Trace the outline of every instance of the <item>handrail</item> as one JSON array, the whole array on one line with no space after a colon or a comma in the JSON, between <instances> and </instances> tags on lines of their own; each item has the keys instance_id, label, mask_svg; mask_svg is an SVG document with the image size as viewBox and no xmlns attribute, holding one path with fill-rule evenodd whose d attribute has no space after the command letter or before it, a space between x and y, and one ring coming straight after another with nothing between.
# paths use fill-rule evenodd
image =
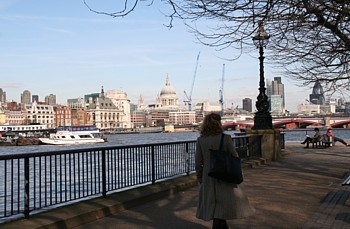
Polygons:
<instances>
[{"instance_id":1,"label":"handrail","mask_svg":"<svg viewBox=\"0 0 350 229\"><path fill-rule=\"evenodd\" d=\"M88 198L101 196L106 197L108 193L132 188L136 186L151 184L177 176L189 175L195 171L194 163L195 159L196 141L179 141L163 143L120 146L94 147L89 148L47 152L4 155L0 155L0 173L4 175L0 176L0 222L12 216L23 216L27 218L39 210L67 204ZM261 156L261 136L241 136L233 137L234 145L242 159Z\"/></svg>"},{"instance_id":2,"label":"handrail","mask_svg":"<svg viewBox=\"0 0 350 229\"><path fill-rule=\"evenodd\" d=\"M21 153L17 153L2 155L0 155L0 160L11 159L16 159L20 158L33 157L45 155L45 154L50 155L55 155L66 154L95 150L105 150L118 149L122 149L138 147L147 147L157 145L163 145L178 144L191 142L195 142L194 140L192 141L176 141L164 143L159 143L153 144L155 143L141 144L134 145L114 146L108 146L96 147L80 149L60 150L58 151L45 151L34 153L27 153L25 154ZM240 137L233 137L233 139L238 138Z\"/></svg>"}]
</instances>

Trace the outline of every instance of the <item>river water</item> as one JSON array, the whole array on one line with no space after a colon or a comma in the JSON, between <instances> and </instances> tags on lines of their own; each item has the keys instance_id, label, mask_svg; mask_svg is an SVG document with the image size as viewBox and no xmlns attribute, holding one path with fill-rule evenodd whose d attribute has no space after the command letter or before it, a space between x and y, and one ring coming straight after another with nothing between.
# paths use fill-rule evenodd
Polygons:
<instances>
[{"instance_id":1,"label":"river water","mask_svg":"<svg viewBox=\"0 0 350 229\"><path fill-rule=\"evenodd\" d=\"M104 146L114 146L137 145L141 144L162 143L166 142L187 141L196 140L199 135L199 132L177 132L173 133L155 133L133 134L123 134L107 135L108 142L99 144L87 145L77 145L61 146L45 145L23 146L0 146L0 155L8 154L21 153L41 152L54 151L74 149L89 148L99 147ZM299 129L301 130L285 131L285 142L300 142L304 140L306 134L312 136L315 132L311 129ZM333 129L332 133L336 136L345 140L350 140L350 129ZM233 135L239 131L226 131L225 133ZM321 130L321 133L325 133L327 130Z\"/></svg>"}]
</instances>

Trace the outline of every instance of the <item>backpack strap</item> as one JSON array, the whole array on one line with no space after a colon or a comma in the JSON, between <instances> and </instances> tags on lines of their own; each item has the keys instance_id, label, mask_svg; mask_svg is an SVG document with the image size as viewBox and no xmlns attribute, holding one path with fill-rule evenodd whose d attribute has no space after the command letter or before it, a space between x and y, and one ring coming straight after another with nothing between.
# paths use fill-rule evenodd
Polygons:
<instances>
[{"instance_id":1,"label":"backpack strap","mask_svg":"<svg viewBox=\"0 0 350 229\"><path fill-rule=\"evenodd\" d=\"M219 151L222 151L223 145L224 135L222 132L220 143Z\"/></svg>"}]
</instances>

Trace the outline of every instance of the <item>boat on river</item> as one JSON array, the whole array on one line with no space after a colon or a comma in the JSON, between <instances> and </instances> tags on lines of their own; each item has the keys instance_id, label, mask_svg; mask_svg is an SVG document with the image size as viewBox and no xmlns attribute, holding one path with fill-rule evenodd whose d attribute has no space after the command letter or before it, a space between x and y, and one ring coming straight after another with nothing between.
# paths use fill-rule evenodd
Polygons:
<instances>
[{"instance_id":1,"label":"boat on river","mask_svg":"<svg viewBox=\"0 0 350 229\"><path fill-rule=\"evenodd\" d=\"M164 132L164 128L162 127L140 127L138 128L121 128L113 130L104 131L104 134L135 134L152 133L159 133Z\"/></svg>"},{"instance_id":2,"label":"boat on river","mask_svg":"<svg viewBox=\"0 0 350 229\"><path fill-rule=\"evenodd\" d=\"M57 127L56 132L50 134L49 138L39 138L39 140L43 143L41 144L60 145L84 144L102 143L107 141L107 139L101 135L100 131L99 130L96 126L61 126Z\"/></svg>"}]
</instances>

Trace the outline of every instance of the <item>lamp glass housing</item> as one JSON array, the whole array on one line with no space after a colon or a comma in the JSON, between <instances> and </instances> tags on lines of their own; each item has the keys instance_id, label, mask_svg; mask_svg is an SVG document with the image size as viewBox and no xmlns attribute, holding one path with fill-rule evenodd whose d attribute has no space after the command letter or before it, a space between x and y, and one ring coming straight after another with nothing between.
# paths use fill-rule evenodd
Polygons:
<instances>
[{"instance_id":1,"label":"lamp glass housing","mask_svg":"<svg viewBox=\"0 0 350 229\"><path fill-rule=\"evenodd\" d=\"M259 24L258 31L256 35L252 38L253 40L254 45L258 48L262 47L266 47L269 41L270 35L265 32L263 24L260 20Z\"/></svg>"}]
</instances>

